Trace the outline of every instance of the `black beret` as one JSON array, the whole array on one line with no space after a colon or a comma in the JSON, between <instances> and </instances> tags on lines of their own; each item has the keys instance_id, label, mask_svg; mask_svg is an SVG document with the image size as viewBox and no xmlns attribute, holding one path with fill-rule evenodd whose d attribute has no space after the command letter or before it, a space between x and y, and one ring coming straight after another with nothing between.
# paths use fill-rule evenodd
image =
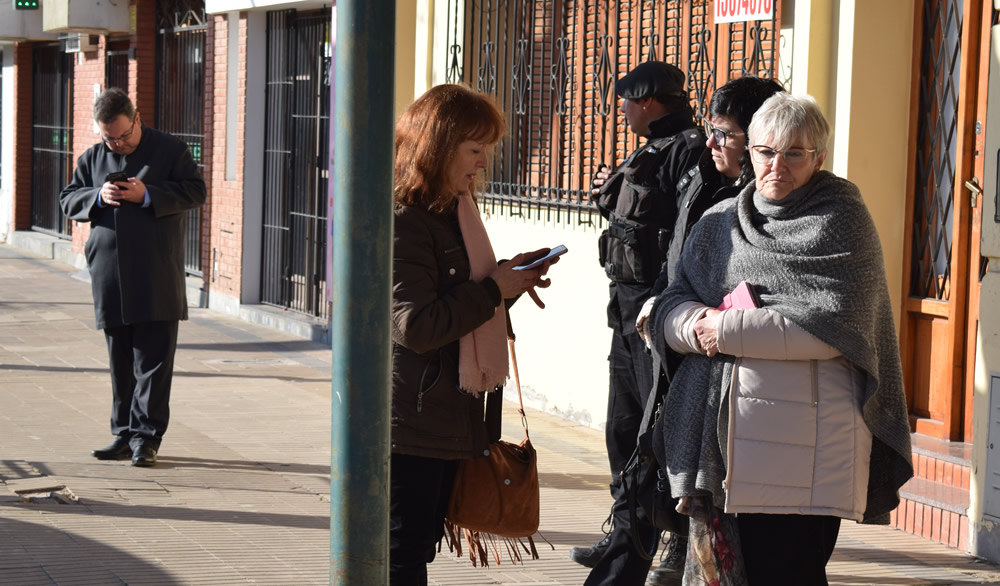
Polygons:
<instances>
[{"instance_id":1,"label":"black beret","mask_svg":"<svg viewBox=\"0 0 1000 586\"><path fill-rule=\"evenodd\" d=\"M675 66L659 61L646 61L637 66L615 83L615 92L619 97L627 99L639 99L653 97L686 96L685 83L685 74Z\"/></svg>"}]
</instances>

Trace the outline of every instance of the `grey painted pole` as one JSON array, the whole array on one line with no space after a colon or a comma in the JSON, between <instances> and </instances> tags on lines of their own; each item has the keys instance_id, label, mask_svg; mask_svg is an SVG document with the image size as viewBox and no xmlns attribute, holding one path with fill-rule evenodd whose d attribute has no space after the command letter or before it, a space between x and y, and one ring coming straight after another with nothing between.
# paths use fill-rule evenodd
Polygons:
<instances>
[{"instance_id":1,"label":"grey painted pole","mask_svg":"<svg viewBox=\"0 0 1000 586\"><path fill-rule=\"evenodd\" d=\"M355 586L388 584L388 545L390 374L389 312L391 299L393 112L395 0L341 0L336 3L332 144L333 249L332 340L332 403L330 583Z\"/></svg>"}]
</instances>

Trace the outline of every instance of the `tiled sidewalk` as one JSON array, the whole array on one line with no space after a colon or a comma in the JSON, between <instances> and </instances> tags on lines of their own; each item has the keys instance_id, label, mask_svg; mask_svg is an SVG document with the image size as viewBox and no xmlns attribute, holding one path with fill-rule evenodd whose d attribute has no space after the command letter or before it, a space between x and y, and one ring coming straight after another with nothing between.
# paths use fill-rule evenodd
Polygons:
<instances>
[{"instance_id":1,"label":"tiled sidewalk","mask_svg":"<svg viewBox=\"0 0 1000 586\"><path fill-rule=\"evenodd\" d=\"M325 584L329 577L330 348L204 310L192 309L190 321L181 325L170 424L156 469L133 468L126 462L101 462L89 457L89 450L110 441L107 424L110 396L103 336L94 329L89 284L73 278L74 268L0 245L0 585ZM583 584L587 571L568 560L568 548L595 542L609 506L603 433L534 411L529 416L532 439L539 453L543 504L542 533L555 549L538 540L542 559L516 567L475 568L444 551L431 567L431 583L445 585L510 584ZM833 584L1000 584L1000 568L974 560L958 551L892 529L845 524L829 570ZM504 431L513 439L521 434L517 417L508 416Z\"/></svg>"}]
</instances>

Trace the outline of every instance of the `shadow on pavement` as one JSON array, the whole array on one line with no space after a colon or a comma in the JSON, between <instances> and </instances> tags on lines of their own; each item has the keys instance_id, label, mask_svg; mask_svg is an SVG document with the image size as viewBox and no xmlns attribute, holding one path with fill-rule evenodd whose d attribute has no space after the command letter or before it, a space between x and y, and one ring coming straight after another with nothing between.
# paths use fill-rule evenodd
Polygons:
<instances>
[{"instance_id":1,"label":"shadow on pavement","mask_svg":"<svg viewBox=\"0 0 1000 586\"><path fill-rule=\"evenodd\" d=\"M309 340L276 342L263 340L250 342L221 342L199 343L178 343L177 349L186 351L209 350L215 352L239 352L256 353L267 352L279 355L286 353L296 353L304 351L330 350L323 345Z\"/></svg>"},{"instance_id":2,"label":"shadow on pavement","mask_svg":"<svg viewBox=\"0 0 1000 586\"><path fill-rule=\"evenodd\" d=\"M330 466L275 462L266 462L246 460L224 460L174 456L167 454L158 456L157 468L195 468L260 471L264 470L283 473L300 474L329 478L330 472Z\"/></svg>"},{"instance_id":3,"label":"shadow on pavement","mask_svg":"<svg viewBox=\"0 0 1000 586\"><path fill-rule=\"evenodd\" d=\"M0 555L0 584L86 584L95 586L131 584L154 584L168 586L180 583L161 567L122 550L85 537L56 529L41 523L30 523L6 518L0 526L0 538L3 542L3 549L9 552L18 551L17 555Z\"/></svg>"},{"instance_id":4,"label":"shadow on pavement","mask_svg":"<svg viewBox=\"0 0 1000 586\"><path fill-rule=\"evenodd\" d=\"M185 371L175 369L173 376L180 378L186 377L195 378L235 378L281 380L288 382L321 382L330 381L329 377L302 377L277 374L259 375L236 372L211 372ZM62 372L78 374L86 373L107 374L108 368L93 368L39 365L11 364L0 364L0 370L48 372L58 373ZM263 366L268 365L264 362Z\"/></svg>"},{"instance_id":5,"label":"shadow on pavement","mask_svg":"<svg viewBox=\"0 0 1000 586\"><path fill-rule=\"evenodd\" d=\"M72 505L50 506L36 507L48 514L95 515L117 519L139 519L144 521L152 519L206 523L223 523L324 530L328 530L330 526L329 515L304 515L247 511L208 510L196 507L164 506L155 506L88 501L82 500ZM21 503L11 504L0 502L0 508L10 507L29 508L34 505ZM8 518L3 519L3 531L7 531ZM18 541L24 541L23 537L19 536Z\"/></svg>"}]
</instances>

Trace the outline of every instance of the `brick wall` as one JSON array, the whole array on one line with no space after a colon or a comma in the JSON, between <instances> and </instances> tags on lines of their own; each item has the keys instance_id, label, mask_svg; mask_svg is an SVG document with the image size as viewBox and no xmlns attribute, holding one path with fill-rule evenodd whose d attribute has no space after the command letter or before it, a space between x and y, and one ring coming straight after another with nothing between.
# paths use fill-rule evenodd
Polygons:
<instances>
[{"instance_id":1,"label":"brick wall","mask_svg":"<svg viewBox=\"0 0 1000 586\"><path fill-rule=\"evenodd\" d=\"M30 230L31 218L32 157L32 104L33 88L32 79L33 75L32 44L27 42L15 43L13 77L14 95L18 97L14 102L10 119L14 121L14 127L13 194L13 230Z\"/></svg>"},{"instance_id":2,"label":"brick wall","mask_svg":"<svg viewBox=\"0 0 1000 586\"><path fill-rule=\"evenodd\" d=\"M131 44L135 51L135 60L130 63L129 72L129 80L130 94L137 109L147 123L151 125L155 122L156 106L156 47L157 21L156 0L131 0L130 10L134 10L136 15L134 20L136 28L132 35Z\"/></svg>"},{"instance_id":3,"label":"brick wall","mask_svg":"<svg viewBox=\"0 0 1000 586\"><path fill-rule=\"evenodd\" d=\"M243 231L243 182L246 78L246 12L239 15L239 48L238 71L230 73L237 75L238 93L235 116L238 126L236 130L236 168L233 174L236 180L226 181L227 117L227 85L229 30L228 15L214 15L211 29L213 42L212 75L206 75L206 82L213 85L210 126L213 138L211 155L212 171L211 177L212 205L211 246L209 262L205 265L210 281L211 290L236 299L240 299Z\"/></svg>"},{"instance_id":4,"label":"brick wall","mask_svg":"<svg viewBox=\"0 0 1000 586\"><path fill-rule=\"evenodd\" d=\"M105 60L106 38L102 36L97 51L76 54L73 75L72 102L73 154L73 164L88 149L100 141L100 135L96 132L93 117L93 108L95 100L95 86L100 91L104 89L105 77ZM83 253L85 243L90 234L90 224L73 221L72 227L73 252Z\"/></svg>"}]
</instances>

